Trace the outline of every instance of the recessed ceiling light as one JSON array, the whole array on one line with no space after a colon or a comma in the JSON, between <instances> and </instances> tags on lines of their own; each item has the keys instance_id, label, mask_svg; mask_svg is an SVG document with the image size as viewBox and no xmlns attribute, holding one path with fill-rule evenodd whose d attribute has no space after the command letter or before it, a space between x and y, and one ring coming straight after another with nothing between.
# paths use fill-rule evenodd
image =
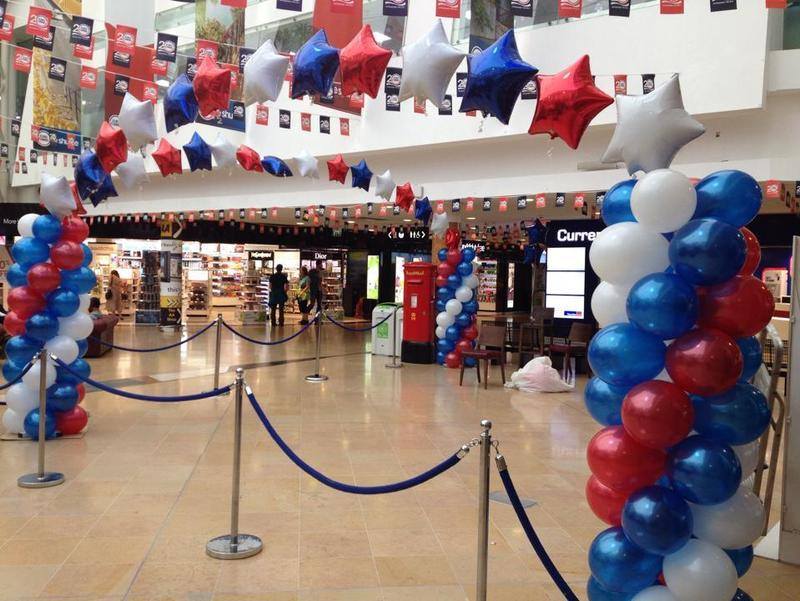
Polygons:
<instances>
[{"instance_id":1,"label":"recessed ceiling light","mask_svg":"<svg viewBox=\"0 0 800 601\"><path fill-rule=\"evenodd\" d=\"M297 221L296 224L297 225L305 225L305 223L301 221Z\"/></svg>"},{"instance_id":2,"label":"recessed ceiling light","mask_svg":"<svg viewBox=\"0 0 800 601\"><path fill-rule=\"evenodd\" d=\"M467 220L474 220L477 218L473 216L469 216L471 217L467 217Z\"/></svg>"},{"instance_id":3,"label":"recessed ceiling light","mask_svg":"<svg viewBox=\"0 0 800 601\"><path fill-rule=\"evenodd\" d=\"M350 224L355 224L355 221L353 220L347 220L347 223Z\"/></svg>"},{"instance_id":4,"label":"recessed ceiling light","mask_svg":"<svg viewBox=\"0 0 800 601\"><path fill-rule=\"evenodd\" d=\"M406 222L411 222L412 220L408 218L404 218L403 221Z\"/></svg>"}]
</instances>

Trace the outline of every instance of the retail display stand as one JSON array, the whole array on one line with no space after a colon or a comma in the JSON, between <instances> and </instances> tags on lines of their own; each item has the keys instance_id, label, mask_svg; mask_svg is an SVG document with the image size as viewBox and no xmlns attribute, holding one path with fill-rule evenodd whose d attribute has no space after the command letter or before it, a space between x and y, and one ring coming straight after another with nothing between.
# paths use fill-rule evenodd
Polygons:
<instances>
[{"instance_id":1,"label":"retail display stand","mask_svg":"<svg viewBox=\"0 0 800 601\"><path fill-rule=\"evenodd\" d=\"M477 298L480 310L495 311L497 306L497 261L480 261L479 284Z\"/></svg>"},{"instance_id":2,"label":"retail display stand","mask_svg":"<svg viewBox=\"0 0 800 601\"><path fill-rule=\"evenodd\" d=\"M188 321L201 321L205 323L211 320L211 296L212 292L210 274L208 270L196 269L189 269L184 272L185 283L184 284L184 308L183 313Z\"/></svg>"},{"instance_id":3,"label":"retail display stand","mask_svg":"<svg viewBox=\"0 0 800 601\"><path fill-rule=\"evenodd\" d=\"M236 314L236 318L243 324L265 322L268 316L269 286L269 276L273 273L274 253L268 250L248 250L245 255L246 259L238 305Z\"/></svg>"},{"instance_id":4,"label":"retail display stand","mask_svg":"<svg viewBox=\"0 0 800 601\"><path fill-rule=\"evenodd\" d=\"M160 321L160 293L159 270L159 252L146 250L142 252L141 267L141 275L135 298L136 302L135 309L135 324L140 325L158 325Z\"/></svg>"}]
</instances>

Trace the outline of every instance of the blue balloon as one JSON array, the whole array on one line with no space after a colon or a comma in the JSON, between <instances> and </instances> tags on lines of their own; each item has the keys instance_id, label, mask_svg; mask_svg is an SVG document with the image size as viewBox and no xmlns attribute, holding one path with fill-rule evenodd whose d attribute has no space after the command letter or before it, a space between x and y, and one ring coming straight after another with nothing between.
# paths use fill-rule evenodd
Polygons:
<instances>
[{"instance_id":1,"label":"blue balloon","mask_svg":"<svg viewBox=\"0 0 800 601\"><path fill-rule=\"evenodd\" d=\"M108 174L104 171L96 154L93 150L86 150L80 156L74 170L74 178L79 196L83 200L87 198L100 187Z\"/></svg>"},{"instance_id":2,"label":"blue balloon","mask_svg":"<svg viewBox=\"0 0 800 601\"><path fill-rule=\"evenodd\" d=\"M477 364L477 360L473 357L463 357L463 365L468 368L475 367Z\"/></svg>"},{"instance_id":3,"label":"blue balloon","mask_svg":"<svg viewBox=\"0 0 800 601\"><path fill-rule=\"evenodd\" d=\"M275 156L264 156L261 161L261 165L266 172L277 177L291 177L293 174L289 166L281 159Z\"/></svg>"},{"instance_id":4,"label":"blue balloon","mask_svg":"<svg viewBox=\"0 0 800 601\"><path fill-rule=\"evenodd\" d=\"M13 263L8 269L6 273L6 279L12 289L13 288L27 285L27 268L17 263Z\"/></svg>"},{"instance_id":5,"label":"blue balloon","mask_svg":"<svg viewBox=\"0 0 800 601\"><path fill-rule=\"evenodd\" d=\"M736 341L739 347L743 357L743 369L742 374L739 379L740 382L748 382L755 374L762 363L762 351L760 343L756 337L748 337L746 338L741 338Z\"/></svg>"},{"instance_id":6,"label":"blue balloon","mask_svg":"<svg viewBox=\"0 0 800 601\"><path fill-rule=\"evenodd\" d=\"M590 576L587 583L587 593L589 601L631 601L637 593L618 593L610 591L602 587L598 581L592 576Z\"/></svg>"},{"instance_id":7,"label":"blue balloon","mask_svg":"<svg viewBox=\"0 0 800 601\"><path fill-rule=\"evenodd\" d=\"M649 486L637 490L630 495L623 508L622 515L622 528L628 539L646 551L660 555L668 555L677 551L685 545L692 536L693 518L690 507L680 495L667 488L656 486Z\"/></svg>"},{"instance_id":8,"label":"blue balloon","mask_svg":"<svg viewBox=\"0 0 800 601\"><path fill-rule=\"evenodd\" d=\"M739 549L723 549L733 562L736 568L737 574L740 578L749 571L753 561L754 554L752 545Z\"/></svg>"},{"instance_id":9,"label":"blue balloon","mask_svg":"<svg viewBox=\"0 0 800 601\"><path fill-rule=\"evenodd\" d=\"M164 100L164 108L165 120L167 133L185 124L193 122L197 116L199 108L197 100L194 92L193 85L186 74L182 72L168 88Z\"/></svg>"},{"instance_id":10,"label":"blue balloon","mask_svg":"<svg viewBox=\"0 0 800 601\"><path fill-rule=\"evenodd\" d=\"M629 321L643 330L666 340L674 339L689 331L695 324L698 316L699 302L694 287L678 276L664 273L654 273L646 276L634 284L629 293L626 304Z\"/></svg>"},{"instance_id":11,"label":"blue balloon","mask_svg":"<svg viewBox=\"0 0 800 601\"><path fill-rule=\"evenodd\" d=\"M754 178L744 172L735 170L725 170L710 174L696 184L697 206L693 219L710 217L723 221L737 228L747 225L759 212L762 202L762 195L760 186Z\"/></svg>"},{"instance_id":12,"label":"blue balloon","mask_svg":"<svg viewBox=\"0 0 800 601\"><path fill-rule=\"evenodd\" d=\"M307 94L312 96L317 93L323 96L327 96L332 87L335 74L339 67L339 50L328 43L327 36L324 29L320 29L302 45L295 56L293 66L292 99L300 98Z\"/></svg>"},{"instance_id":13,"label":"blue balloon","mask_svg":"<svg viewBox=\"0 0 800 601\"><path fill-rule=\"evenodd\" d=\"M2 374L5 380L9 382L17 379L21 375L22 371L26 365L27 361L23 363L17 363L8 358L2 365Z\"/></svg>"},{"instance_id":14,"label":"blue balloon","mask_svg":"<svg viewBox=\"0 0 800 601\"><path fill-rule=\"evenodd\" d=\"M455 343L447 338L438 339L437 344L437 350L446 354L453 351L455 347Z\"/></svg>"},{"instance_id":15,"label":"blue balloon","mask_svg":"<svg viewBox=\"0 0 800 601\"><path fill-rule=\"evenodd\" d=\"M437 256L440 262L445 262L447 258L447 248L442 248L438 251ZM466 248L465 251L467 250Z\"/></svg>"},{"instance_id":16,"label":"blue balloon","mask_svg":"<svg viewBox=\"0 0 800 601\"><path fill-rule=\"evenodd\" d=\"M457 272L460 276L465 278L473 273L473 266L471 262L466 262L464 257L462 255L462 262L458 264L457 268Z\"/></svg>"},{"instance_id":17,"label":"blue balloon","mask_svg":"<svg viewBox=\"0 0 800 601\"><path fill-rule=\"evenodd\" d=\"M769 425L771 414L766 398L760 390L750 384L741 382L719 395L704 398L695 395L691 396L695 414L694 429L701 435L707 438L734 446L746 444L759 438Z\"/></svg>"},{"instance_id":18,"label":"blue balloon","mask_svg":"<svg viewBox=\"0 0 800 601\"><path fill-rule=\"evenodd\" d=\"M23 237L13 244L11 251L12 257L16 263L20 264L23 268L28 269L35 264L44 262L49 259L50 252L50 248L48 244L34 237Z\"/></svg>"},{"instance_id":19,"label":"blue balloon","mask_svg":"<svg viewBox=\"0 0 800 601\"><path fill-rule=\"evenodd\" d=\"M88 267L91 263L93 259L93 253L90 247L86 244L82 242L81 246L84 253L84 259L82 263L82 267Z\"/></svg>"},{"instance_id":20,"label":"blue balloon","mask_svg":"<svg viewBox=\"0 0 800 601\"><path fill-rule=\"evenodd\" d=\"M735 594L731 601L754 601L752 597L747 593L741 589L737 589Z\"/></svg>"},{"instance_id":21,"label":"blue balloon","mask_svg":"<svg viewBox=\"0 0 800 601\"><path fill-rule=\"evenodd\" d=\"M664 367L666 348L661 339L630 324L617 323L607 326L598 332L591 340L588 350L588 359L592 369L599 378L614 386L632 386L657 376Z\"/></svg>"},{"instance_id":22,"label":"blue balloon","mask_svg":"<svg viewBox=\"0 0 800 601\"><path fill-rule=\"evenodd\" d=\"M33 236L45 243L51 244L59 240L62 229L60 220L56 216L49 214L44 214L37 217L34 221L32 226Z\"/></svg>"},{"instance_id":23,"label":"blue balloon","mask_svg":"<svg viewBox=\"0 0 800 601\"><path fill-rule=\"evenodd\" d=\"M462 249L462 255L461 262L471 264L474 259L476 255L474 249L470 247L466 247ZM446 250L444 251L445 258L441 259L441 254L439 259L446 260Z\"/></svg>"},{"instance_id":24,"label":"blue balloon","mask_svg":"<svg viewBox=\"0 0 800 601\"><path fill-rule=\"evenodd\" d=\"M447 287L454 291L462 285L462 281L460 276L456 274L452 274L447 277Z\"/></svg>"},{"instance_id":25,"label":"blue balloon","mask_svg":"<svg viewBox=\"0 0 800 601\"><path fill-rule=\"evenodd\" d=\"M635 593L653 584L661 571L663 559L660 555L647 552L631 542L620 527L613 527L603 531L596 536L589 549L589 564L592 575L603 589L619 593Z\"/></svg>"},{"instance_id":26,"label":"blue balloon","mask_svg":"<svg viewBox=\"0 0 800 601\"><path fill-rule=\"evenodd\" d=\"M472 324L472 316L462 311L456 318L456 324L461 328L466 328Z\"/></svg>"},{"instance_id":27,"label":"blue balloon","mask_svg":"<svg viewBox=\"0 0 800 601\"><path fill-rule=\"evenodd\" d=\"M90 292L96 283L96 277L93 271L87 267L81 267L75 270L65 270L61 272L61 287L72 291L80 295Z\"/></svg>"},{"instance_id":28,"label":"blue balloon","mask_svg":"<svg viewBox=\"0 0 800 601\"><path fill-rule=\"evenodd\" d=\"M539 70L523 61L518 51L514 31L510 29L491 45L480 53L468 55L468 77L459 112L479 110L485 114L495 116L504 124L508 124L517 99L524 87Z\"/></svg>"},{"instance_id":29,"label":"blue balloon","mask_svg":"<svg viewBox=\"0 0 800 601\"><path fill-rule=\"evenodd\" d=\"M102 180L96 190L95 190L88 196L93 206L97 206L104 200L111 197L117 197L118 194L109 173Z\"/></svg>"},{"instance_id":30,"label":"blue balloon","mask_svg":"<svg viewBox=\"0 0 800 601\"><path fill-rule=\"evenodd\" d=\"M33 315L26 320L26 335L33 339L43 342L46 342L58 334L59 326L59 322L56 315L46 311L42 311Z\"/></svg>"},{"instance_id":31,"label":"blue balloon","mask_svg":"<svg viewBox=\"0 0 800 601\"><path fill-rule=\"evenodd\" d=\"M59 287L47 296L47 309L58 317L68 317L78 311L80 304L80 298L76 293L69 289Z\"/></svg>"},{"instance_id":32,"label":"blue balloon","mask_svg":"<svg viewBox=\"0 0 800 601\"><path fill-rule=\"evenodd\" d=\"M470 315L477 313L479 307L477 301L473 299L462 304L462 311Z\"/></svg>"},{"instance_id":33,"label":"blue balloon","mask_svg":"<svg viewBox=\"0 0 800 601\"><path fill-rule=\"evenodd\" d=\"M195 131L189 143L183 145L183 149L188 161L191 173L197 170L212 170L212 155L210 146L205 142L198 132Z\"/></svg>"},{"instance_id":34,"label":"blue balloon","mask_svg":"<svg viewBox=\"0 0 800 601\"><path fill-rule=\"evenodd\" d=\"M426 226L427 226L432 215L432 208L429 200L427 196L415 200L414 211L415 219L421 222Z\"/></svg>"},{"instance_id":35,"label":"blue balloon","mask_svg":"<svg viewBox=\"0 0 800 601\"><path fill-rule=\"evenodd\" d=\"M437 291L437 299L438 299L446 303L449 300L455 297L454 289L447 287L440 287Z\"/></svg>"},{"instance_id":36,"label":"blue balloon","mask_svg":"<svg viewBox=\"0 0 800 601\"><path fill-rule=\"evenodd\" d=\"M38 432L40 417L38 408L35 408L28 413L24 420L24 428L26 435L35 440L39 440L39 432ZM56 430L56 423L54 415L51 412L45 411L45 439L49 439L55 436Z\"/></svg>"},{"instance_id":37,"label":"blue balloon","mask_svg":"<svg viewBox=\"0 0 800 601\"><path fill-rule=\"evenodd\" d=\"M445 363L446 353L442 351L437 351L436 356L436 362L440 365L444 365Z\"/></svg>"},{"instance_id":38,"label":"blue balloon","mask_svg":"<svg viewBox=\"0 0 800 601\"><path fill-rule=\"evenodd\" d=\"M17 365L24 366L31 361L43 346L42 342L34 338L27 335L10 337L5 344L5 351L7 359L11 362Z\"/></svg>"},{"instance_id":39,"label":"blue balloon","mask_svg":"<svg viewBox=\"0 0 800 601\"><path fill-rule=\"evenodd\" d=\"M75 386L66 384L59 384L57 383L47 389L47 409L58 412L69 411L77 405L79 400L79 395Z\"/></svg>"},{"instance_id":40,"label":"blue balloon","mask_svg":"<svg viewBox=\"0 0 800 601\"><path fill-rule=\"evenodd\" d=\"M373 173L369 168L365 160L361 159L359 163L350 167L352 178L352 182L351 186L361 188L367 192L373 175Z\"/></svg>"},{"instance_id":41,"label":"blue balloon","mask_svg":"<svg viewBox=\"0 0 800 601\"><path fill-rule=\"evenodd\" d=\"M746 257L746 245L743 235L737 228L717 219L704 218L690 221L676 232L669 246L669 260L676 274L693 285L708 286L725 282L737 274L744 264Z\"/></svg>"},{"instance_id":42,"label":"blue balloon","mask_svg":"<svg viewBox=\"0 0 800 601\"><path fill-rule=\"evenodd\" d=\"M446 310L446 301L441 299L437 298L436 303L436 309L437 313L445 312ZM437 293L438 295L438 290Z\"/></svg>"},{"instance_id":43,"label":"blue balloon","mask_svg":"<svg viewBox=\"0 0 800 601\"><path fill-rule=\"evenodd\" d=\"M613 386L597 377L593 377L588 382L584 390L584 401L587 409L592 417L603 426L622 425L621 412L621 407L624 397L632 386Z\"/></svg>"},{"instance_id":44,"label":"blue balloon","mask_svg":"<svg viewBox=\"0 0 800 601\"><path fill-rule=\"evenodd\" d=\"M84 359L80 358L69 364L69 368L77 375L74 376L64 368L56 367L57 375L56 383L76 386L83 381L81 378L88 378L91 372L91 369L88 363Z\"/></svg>"},{"instance_id":45,"label":"blue balloon","mask_svg":"<svg viewBox=\"0 0 800 601\"><path fill-rule=\"evenodd\" d=\"M78 352L79 357L84 357L88 349L88 339L82 339L76 341L78 348L79 354Z\"/></svg>"},{"instance_id":46,"label":"blue balloon","mask_svg":"<svg viewBox=\"0 0 800 601\"><path fill-rule=\"evenodd\" d=\"M697 435L693 435L683 440L670 450L667 460L666 473L670 479L672 488L688 501L695 504L708 505L722 503L735 494L741 481L741 466L738 458L732 448L726 444Z\"/></svg>"},{"instance_id":47,"label":"blue balloon","mask_svg":"<svg viewBox=\"0 0 800 601\"><path fill-rule=\"evenodd\" d=\"M604 196L601 211L601 215L602 219L607 226L622 222L637 222L632 212L630 203L632 191L637 182L636 178L617 183L608 190Z\"/></svg>"},{"instance_id":48,"label":"blue balloon","mask_svg":"<svg viewBox=\"0 0 800 601\"><path fill-rule=\"evenodd\" d=\"M455 342L459 340L461 333L461 329L456 325L451 325L446 328L445 338L450 341Z\"/></svg>"}]
</instances>

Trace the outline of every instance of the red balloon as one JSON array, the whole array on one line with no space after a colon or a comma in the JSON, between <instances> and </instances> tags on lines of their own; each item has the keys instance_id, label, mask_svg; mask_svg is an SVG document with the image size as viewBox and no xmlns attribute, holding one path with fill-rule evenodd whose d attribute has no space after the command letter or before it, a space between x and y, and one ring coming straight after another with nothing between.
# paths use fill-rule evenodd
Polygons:
<instances>
[{"instance_id":1,"label":"red balloon","mask_svg":"<svg viewBox=\"0 0 800 601\"><path fill-rule=\"evenodd\" d=\"M76 385L76 390L78 393L78 403L82 402L84 398L86 393L85 386L83 383L79 383L81 384Z\"/></svg>"},{"instance_id":2,"label":"red balloon","mask_svg":"<svg viewBox=\"0 0 800 601\"><path fill-rule=\"evenodd\" d=\"M342 95L348 96L355 92L368 94L371 98L376 98L392 53L390 49L385 49L376 43L371 26L366 23L355 37L345 46L340 51L339 56L342 81Z\"/></svg>"},{"instance_id":3,"label":"red balloon","mask_svg":"<svg viewBox=\"0 0 800 601\"><path fill-rule=\"evenodd\" d=\"M162 138L159 143L158 147L151 155L158 167L164 178L171 174L182 174L181 151L166 140L166 138Z\"/></svg>"},{"instance_id":4,"label":"red balloon","mask_svg":"<svg viewBox=\"0 0 800 601\"><path fill-rule=\"evenodd\" d=\"M628 435L641 444L654 449L667 449L684 439L692 429L694 418L693 406L687 394L674 383L658 380L652 380L641 383L630 390L623 400L621 412L623 425Z\"/></svg>"},{"instance_id":5,"label":"red balloon","mask_svg":"<svg viewBox=\"0 0 800 601\"><path fill-rule=\"evenodd\" d=\"M447 276L441 275L437 275L436 280L435 280L437 288L446 287L448 283L448 281Z\"/></svg>"},{"instance_id":6,"label":"red balloon","mask_svg":"<svg viewBox=\"0 0 800 601\"><path fill-rule=\"evenodd\" d=\"M704 396L710 396L722 393L734 385L742 373L743 361L741 351L733 338L719 330L700 328L689 332L677 339L668 347L666 355L666 369L673 382L688 393Z\"/></svg>"},{"instance_id":7,"label":"red balloon","mask_svg":"<svg viewBox=\"0 0 800 601\"><path fill-rule=\"evenodd\" d=\"M263 168L259 154L255 150L248 146L241 144L237 150L236 157L241 167L247 171L259 172L259 173L263 172Z\"/></svg>"},{"instance_id":8,"label":"red balloon","mask_svg":"<svg viewBox=\"0 0 800 601\"><path fill-rule=\"evenodd\" d=\"M775 303L772 294L762 281L750 275L739 275L721 284L705 288L699 297L700 307L698 323L701 327L714 328L722 331L735 338L749 337L758 334L770 321L774 312Z\"/></svg>"},{"instance_id":9,"label":"red balloon","mask_svg":"<svg viewBox=\"0 0 800 601\"><path fill-rule=\"evenodd\" d=\"M329 181L337 181L340 183L344 184L349 171L349 167L344 160L341 154L339 154L334 159L327 161L328 172L329 176Z\"/></svg>"},{"instance_id":10,"label":"red balloon","mask_svg":"<svg viewBox=\"0 0 800 601\"><path fill-rule=\"evenodd\" d=\"M127 139L123 130L112 126L105 120L102 124L95 142L95 151L98 159L103 169L106 173L110 173L120 164L127 160Z\"/></svg>"},{"instance_id":11,"label":"red balloon","mask_svg":"<svg viewBox=\"0 0 800 601\"><path fill-rule=\"evenodd\" d=\"M27 274L27 279L29 287L40 294L44 295L56 289L61 284L61 277L59 267L52 263L39 263L30 268ZM80 248L81 263L83 259L83 251Z\"/></svg>"},{"instance_id":12,"label":"red balloon","mask_svg":"<svg viewBox=\"0 0 800 601\"><path fill-rule=\"evenodd\" d=\"M80 243L67 240L62 240L51 246L50 257L53 265L64 270L71 270L78 269L82 265L84 258L84 253Z\"/></svg>"},{"instance_id":13,"label":"red balloon","mask_svg":"<svg viewBox=\"0 0 800 601\"><path fill-rule=\"evenodd\" d=\"M18 318L25 320L34 314L45 309L46 305L46 301L44 297L38 293L29 286L22 286L11 289L8 295L7 300L9 308L16 314Z\"/></svg>"},{"instance_id":14,"label":"red balloon","mask_svg":"<svg viewBox=\"0 0 800 601\"><path fill-rule=\"evenodd\" d=\"M5 316L3 326L7 333L12 336L16 336L23 335L26 330L25 319L20 318L15 311L9 311Z\"/></svg>"},{"instance_id":15,"label":"red balloon","mask_svg":"<svg viewBox=\"0 0 800 601\"><path fill-rule=\"evenodd\" d=\"M193 82L193 89L198 102L199 115L206 117L213 115L218 111L229 109L231 86L231 70L219 68L213 59L206 56L198 67Z\"/></svg>"},{"instance_id":16,"label":"red balloon","mask_svg":"<svg viewBox=\"0 0 800 601\"><path fill-rule=\"evenodd\" d=\"M459 353L451 352L446 355L445 360L445 365L449 368L459 368L461 364L461 358Z\"/></svg>"},{"instance_id":17,"label":"red balloon","mask_svg":"<svg viewBox=\"0 0 800 601\"><path fill-rule=\"evenodd\" d=\"M395 201L395 205L399 206L402 210L409 211L415 199L415 196L410 181L396 187Z\"/></svg>"},{"instance_id":18,"label":"red balloon","mask_svg":"<svg viewBox=\"0 0 800 601\"><path fill-rule=\"evenodd\" d=\"M590 470L601 483L619 492L629 493L638 488L653 484L663 472L667 453L660 450L648 448L640 444L627 434L622 426L609 426L600 431L592 438L587 449L587 457Z\"/></svg>"},{"instance_id":19,"label":"red balloon","mask_svg":"<svg viewBox=\"0 0 800 601\"><path fill-rule=\"evenodd\" d=\"M55 413L56 423L56 430L60 431L63 436L79 434L86 426L88 422L88 415L82 407L77 405L68 411Z\"/></svg>"},{"instance_id":20,"label":"red balloon","mask_svg":"<svg viewBox=\"0 0 800 601\"><path fill-rule=\"evenodd\" d=\"M621 515L623 507L629 495L628 493L617 491L606 486L602 483L594 476L590 476L585 487L585 494L590 507L597 517L606 523L613 526L619 526L621 523Z\"/></svg>"},{"instance_id":21,"label":"red balloon","mask_svg":"<svg viewBox=\"0 0 800 601\"><path fill-rule=\"evenodd\" d=\"M88 224L78 217L74 216L64 217L62 222L61 239L81 243L89 236L89 228Z\"/></svg>"},{"instance_id":22,"label":"red balloon","mask_svg":"<svg viewBox=\"0 0 800 601\"><path fill-rule=\"evenodd\" d=\"M462 254L460 250L456 249L448 249L447 254L446 262L454 268L460 263L462 258Z\"/></svg>"},{"instance_id":23,"label":"red balloon","mask_svg":"<svg viewBox=\"0 0 800 601\"><path fill-rule=\"evenodd\" d=\"M456 349L459 354L465 352L473 350L473 345L470 339L463 338L456 343Z\"/></svg>"},{"instance_id":24,"label":"red balloon","mask_svg":"<svg viewBox=\"0 0 800 601\"><path fill-rule=\"evenodd\" d=\"M605 108L615 101L595 86L592 78L588 54L562 71L553 75L539 75L537 79L539 90L535 113L528 134L548 133L551 138L560 137L571 148L576 149L590 122Z\"/></svg>"},{"instance_id":25,"label":"red balloon","mask_svg":"<svg viewBox=\"0 0 800 601\"><path fill-rule=\"evenodd\" d=\"M445 233L445 244L448 249L458 249L460 245L461 241L461 235L459 229L456 227L449 227Z\"/></svg>"},{"instance_id":26,"label":"red balloon","mask_svg":"<svg viewBox=\"0 0 800 601\"><path fill-rule=\"evenodd\" d=\"M475 340L478 336L479 332L473 321L472 325L469 326L463 329L462 334L466 339L471 340Z\"/></svg>"},{"instance_id":27,"label":"red balloon","mask_svg":"<svg viewBox=\"0 0 800 601\"><path fill-rule=\"evenodd\" d=\"M761 248L757 237L747 227L743 227L739 229L745 239L747 251L745 262L738 275L752 275L760 263L761 255Z\"/></svg>"},{"instance_id":28,"label":"red balloon","mask_svg":"<svg viewBox=\"0 0 800 601\"><path fill-rule=\"evenodd\" d=\"M447 262L442 262L437 265L437 274L447 277L455 272L455 266Z\"/></svg>"}]
</instances>

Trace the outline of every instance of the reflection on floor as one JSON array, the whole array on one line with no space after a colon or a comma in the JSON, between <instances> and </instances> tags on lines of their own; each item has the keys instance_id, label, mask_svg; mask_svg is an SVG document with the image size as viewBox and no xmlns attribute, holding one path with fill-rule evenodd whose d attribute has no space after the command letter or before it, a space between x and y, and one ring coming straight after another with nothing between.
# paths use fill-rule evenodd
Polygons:
<instances>
[{"instance_id":1,"label":"reflection on floor","mask_svg":"<svg viewBox=\"0 0 800 601\"><path fill-rule=\"evenodd\" d=\"M24 442L0 442L0 600L48 599L158 601L461 601L474 598L477 456L469 456L451 472L411 491L388 496L354 497L326 489L296 470L267 437L250 409L245 407L241 530L262 536L266 550L252 559L228 562L209 559L203 552L206 539L228 532L232 424L231 397L180 404L147 404L92 391L83 403L91 413L90 429L82 439L49 442L48 465L68 475L65 486L37 491L17 488L15 478L35 465L35 445ZM325 384L306 383L302 378L313 370L314 337L308 334L279 347L256 347L226 334L223 344L224 383L231 380L234 366L246 366L246 378L287 441L309 462L336 479L359 484L377 484L406 477L427 468L478 434L480 418L490 418L521 495L538 503L527 510L560 570L584 598L587 547L601 527L584 502L585 446L597 427L583 409L580 394L529 395L500 388L498 373L487 392L469 380L458 388L458 372L430 366L406 366L400 370L385 369L386 358L366 354L368 337L325 326L323 371L331 377ZM182 394L211 388L214 340L210 333L181 348L156 354L112 352L92 362L94 378L121 383L128 390L160 395ZM491 503L490 601L556 600L561 598L534 557L509 505ZM800 569L758 559L741 585L758 601L786 601L800 598ZM118 344L148 348L176 340L179 334L164 334L153 328L118 328ZM245 328L250 337L267 337L264 326ZM285 336L297 326L287 326L274 337ZM500 490L500 482L492 473L492 491Z\"/></svg>"}]
</instances>

